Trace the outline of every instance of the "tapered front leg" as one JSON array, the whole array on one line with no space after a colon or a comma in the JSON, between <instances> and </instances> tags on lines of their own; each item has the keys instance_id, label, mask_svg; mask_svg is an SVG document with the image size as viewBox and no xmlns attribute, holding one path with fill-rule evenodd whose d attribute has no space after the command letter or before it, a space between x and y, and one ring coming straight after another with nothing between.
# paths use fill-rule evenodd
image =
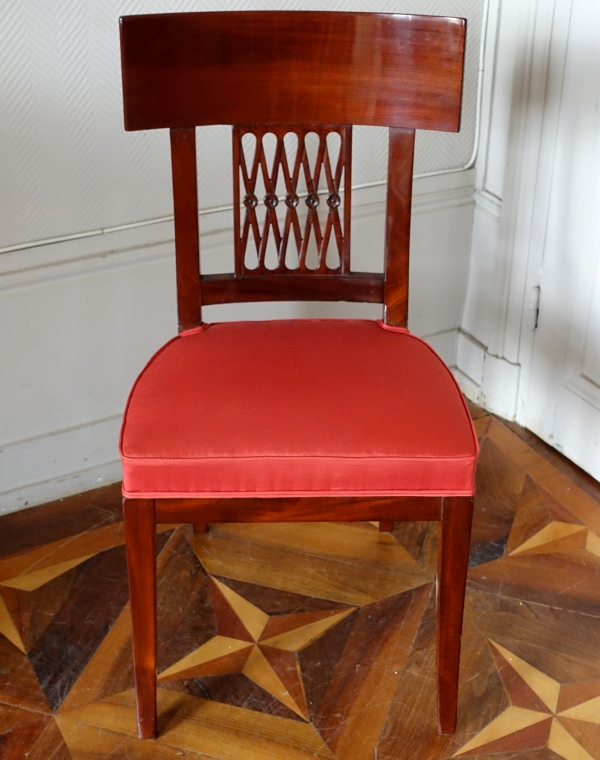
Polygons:
<instances>
[{"instance_id":1,"label":"tapered front leg","mask_svg":"<svg viewBox=\"0 0 600 760\"><path fill-rule=\"evenodd\" d=\"M394 521L379 521L379 531L382 532L392 532L394 527Z\"/></svg>"},{"instance_id":2,"label":"tapered front leg","mask_svg":"<svg viewBox=\"0 0 600 760\"><path fill-rule=\"evenodd\" d=\"M133 647L137 709L138 736L143 739L155 738L156 732L156 574L155 551L155 520L153 500L124 499L123 504L132 624Z\"/></svg>"},{"instance_id":3,"label":"tapered front leg","mask_svg":"<svg viewBox=\"0 0 600 760\"><path fill-rule=\"evenodd\" d=\"M437 604L437 654L438 676L438 713L439 733L450 734L456 730L458 689L462 625L473 508L473 497L453 497L443 499L442 508L442 517L438 539Z\"/></svg>"}]
</instances>

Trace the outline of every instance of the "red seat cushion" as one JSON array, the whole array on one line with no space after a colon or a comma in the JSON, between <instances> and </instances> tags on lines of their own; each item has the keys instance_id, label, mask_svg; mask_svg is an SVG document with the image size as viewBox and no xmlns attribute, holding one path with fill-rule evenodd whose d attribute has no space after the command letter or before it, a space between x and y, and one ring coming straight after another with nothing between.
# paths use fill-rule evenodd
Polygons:
<instances>
[{"instance_id":1,"label":"red seat cushion","mask_svg":"<svg viewBox=\"0 0 600 760\"><path fill-rule=\"evenodd\" d=\"M123 495L132 498L243 496L358 495L471 495L474 491L474 476L478 447L468 410L451 372L427 344L403 330L387 328L378 322L358 320L287 320L212 324L183 333L160 349L141 373L130 395L122 427L120 447L124 470Z\"/></svg>"}]
</instances>

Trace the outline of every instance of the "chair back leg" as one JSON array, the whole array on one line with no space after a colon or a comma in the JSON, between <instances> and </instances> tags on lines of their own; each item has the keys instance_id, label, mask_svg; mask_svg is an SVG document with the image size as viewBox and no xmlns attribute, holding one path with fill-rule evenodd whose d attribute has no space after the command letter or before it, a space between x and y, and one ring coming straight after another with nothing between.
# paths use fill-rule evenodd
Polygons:
<instances>
[{"instance_id":1,"label":"chair back leg","mask_svg":"<svg viewBox=\"0 0 600 760\"><path fill-rule=\"evenodd\" d=\"M473 508L473 497L453 497L443 499L442 514L438 536L437 605L438 722L440 734L450 734L456 731L458 686L463 614Z\"/></svg>"},{"instance_id":2,"label":"chair back leg","mask_svg":"<svg viewBox=\"0 0 600 760\"><path fill-rule=\"evenodd\" d=\"M123 499L123 509L127 554L132 625L133 650L137 704L137 716L138 734L141 739L154 738L156 734L156 573L155 546L155 506L153 500Z\"/></svg>"}]
</instances>

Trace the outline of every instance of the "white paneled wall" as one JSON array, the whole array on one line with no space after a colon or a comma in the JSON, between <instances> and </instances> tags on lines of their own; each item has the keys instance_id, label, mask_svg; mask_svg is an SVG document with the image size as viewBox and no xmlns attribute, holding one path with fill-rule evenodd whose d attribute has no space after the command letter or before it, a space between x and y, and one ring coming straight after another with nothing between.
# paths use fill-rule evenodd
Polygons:
<instances>
[{"instance_id":1,"label":"white paneled wall","mask_svg":"<svg viewBox=\"0 0 600 760\"><path fill-rule=\"evenodd\" d=\"M0 127L0 362L0 514L120 479L116 437L128 389L147 357L176 330L172 227L170 222L147 223L172 213L167 132L125 133L122 126L117 18L126 13L255 8L375 10L368 0L249 2L99 0L93 4L65 0L15 0L4 5L0 37L0 95L4 109ZM453 366L467 286L473 207L474 170L423 177L415 181L410 321L411 330L427 338ZM459 135L418 134L417 172L422 174L460 168L470 161L475 140L477 76L483 0L381 0L377 11L429 13L468 16L469 30L463 125ZM230 131L226 126L199 130L199 195L204 214L200 217L204 271L229 268L231 252L231 213L210 210L231 203ZM355 191L353 198L353 268L381 269L385 189L381 184ZM379 315L379 310L371 305L276 304L209 308L204 316L210 320L250 316L258 318L316 314ZM358 127L354 133L353 184L376 183L386 177L386 135L384 131Z\"/></svg>"}]
</instances>

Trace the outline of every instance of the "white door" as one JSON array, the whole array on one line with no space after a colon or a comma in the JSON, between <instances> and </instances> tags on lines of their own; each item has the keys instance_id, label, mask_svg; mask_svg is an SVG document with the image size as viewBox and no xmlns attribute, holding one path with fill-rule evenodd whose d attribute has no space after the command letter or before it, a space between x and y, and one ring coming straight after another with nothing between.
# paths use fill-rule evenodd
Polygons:
<instances>
[{"instance_id":1,"label":"white door","mask_svg":"<svg viewBox=\"0 0 600 760\"><path fill-rule=\"evenodd\" d=\"M535 331L528 383L521 391L525 404L519 421L600 480L600 0L573 0L569 33L563 72L562 88L548 88L560 94L560 108L554 153L540 158L553 163L552 180L542 264L539 273L540 295L538 325Z\"/></svg>"}]
</instances>

